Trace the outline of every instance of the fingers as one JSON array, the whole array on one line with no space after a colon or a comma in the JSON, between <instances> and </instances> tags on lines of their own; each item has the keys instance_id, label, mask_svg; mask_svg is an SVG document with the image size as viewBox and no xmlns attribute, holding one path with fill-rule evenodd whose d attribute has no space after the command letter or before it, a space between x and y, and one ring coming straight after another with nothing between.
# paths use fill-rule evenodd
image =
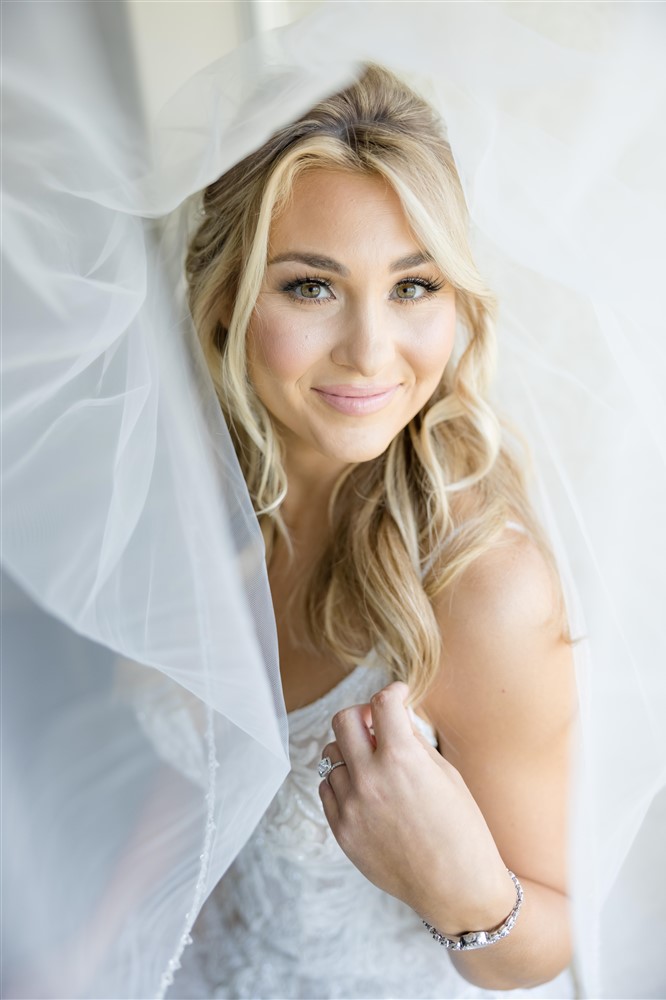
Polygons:
<instances>
[{"instance_id":1,"label":"fingers","mask_svg":"<svg viewBox=\"0 0 666 1000\"><path fill-rule=\"evenodd\" d=\"M413 724L413 735L428 754L432 760L436 762L441 766L445 761L438 748L429 741L423 732L412 718L411 720Z\"/></svg>"},{"instance_id":2,"label":"fingers","mask_svg":"<svg viewBox=\"0 0 666 1000\"><path fill-rule=\"evenodd\" d=\"M332 761L343 759L347 767L334 769L348 772L331 786L338 795L343 796L362 774L370 767L376 750L417 741L434 759L439 760L439 755L415 726L406 703L409 693L409 687L402 682L393 682L374 694L369 704L350 706L333 715L332 726L337 740L324 749L322 756L330 756ZM331 771L329 781L336 777Z\"/></svg>"},{"instance_id":3,"label":"fingers","mask_svg":"<svg viewBox=\"0 0 666 1000\"><path fill-rule=\"evenodd\" d=\"M331 761L333 767L325 776L323 780L327 781L336 793L345 793L349 790L350 778L347 763L344 758L337 743L333 742L326 745L322 751L322 759L327 758Z\"/></svg>"},{"instance_id":4,"label":"fingers","mask_svg":"<svg viewBox=\"0 0 666 1000\"><path fill-rule=\"evenodd\" d=\"M438 748L427 739L423 732L415 721L413 711L408 708L408 712L412 726L412 735L423 748L433 759L439 763L443 760ZM363 705L364 713L364 718L368 726L372 728L372 709L370 704ZM373 734L374 745L376 746L376 741Z\"/></svg>"},{"instance_id":5,"label":"fingers","mask_svg":"<svg viewBox=\"0 0 666 1000\"><path fill-rule=\"evenodd\" d=\"M409 694L409 688L404 682L395 681L374 694L370 700L370 707L377 748L380 751L388 745L393 745L413 740L414 736L414 728L405 704Z\"/></svg>"},{"instance_id":6,"label":"fingers","mask_svg":"<svg viewBox=\"0 0 666 1000\"><path fill-rule=\"evenodd\" d=\"M374 741L364 720L363 705L355 705L337 712L333 717L332 724L341 758L346 762L352 781L369 764L374 752Z\"/></svg>"},{"instance_id":7,"label":"fingers","mask_svg":"<svg viewBox=\"0 0 666 1000\"><path fill-rule=\"evenodd\" d=\"M334 768L322 780L319 785L319 793L325 815L331 829L335 832L340 819L340 803L349 792L350 784L350 779L347 766L343 765ZM322 759L328 757L332 763L340 762L343 758L337 743L333 742L326 745L322 751Z\"/></svg>"},{"instance_id":8,"label":"fingers","mask_svg":"<svg viewBox=\"0 0 666 1000\"><path fill-rule=\"evenodd\" d=\"M325 816L330 827L335 831L340 819L338 803L334 792L327 779L323 779L319 785L319 792ZM337 771L346 770L343 768L338 768Z\"/></svg>"}]
</instances>

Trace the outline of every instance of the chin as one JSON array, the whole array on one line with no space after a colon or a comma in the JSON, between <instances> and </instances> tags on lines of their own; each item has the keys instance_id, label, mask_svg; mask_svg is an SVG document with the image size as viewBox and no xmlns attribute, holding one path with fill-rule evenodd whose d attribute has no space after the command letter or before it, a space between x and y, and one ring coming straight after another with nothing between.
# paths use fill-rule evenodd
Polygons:
<instances>
[{"instance_id":1,"label":"chin","mask_svg":"<svg viewBox=\"0 0 666 1000\"><path fill-rule=\"evenodd\" d=\"M372 461L386 452L394 437L371 441L355 441L334 443L330 442L322 443L321 450L327 457L335 461L349 465Z\"/></svg>"}]
</instances>

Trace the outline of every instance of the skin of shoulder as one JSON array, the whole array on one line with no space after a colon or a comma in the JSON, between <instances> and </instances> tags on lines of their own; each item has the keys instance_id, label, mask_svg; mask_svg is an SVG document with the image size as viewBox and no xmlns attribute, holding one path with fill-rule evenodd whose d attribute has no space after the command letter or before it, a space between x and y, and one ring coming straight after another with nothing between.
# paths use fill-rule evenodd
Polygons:
<instances>
[{"instance_id":1,"label":"skin of shoulder","mask_svg":"<svg viewBox=\"0 0 666 1000\"><path fill-rule=\"evenodd\" d=\"M454 586L435 601L435 610L442 634L443 648L440 669L419 710L431 723L438 736L440 753L458 770L481 809L507 867L546 886L566 894L566 843L571 761L571 739L577 704L572 648L562 636L557 587L547 563L536 544L527 536L507 529L501 543L481 556L463 572Z\"/></svg>"}]
</instances>

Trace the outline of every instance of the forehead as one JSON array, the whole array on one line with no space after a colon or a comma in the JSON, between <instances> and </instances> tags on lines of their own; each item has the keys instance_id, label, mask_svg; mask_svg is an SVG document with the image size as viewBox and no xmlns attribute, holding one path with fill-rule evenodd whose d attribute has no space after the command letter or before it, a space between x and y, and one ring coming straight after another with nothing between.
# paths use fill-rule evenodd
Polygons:
<instances>
[{"instance_id":1,"label":"forehead","mask_svg":"<svg viewBox=\"0 0 666 1000\"><path fill-rule=\"evenodd\" d=\"M391 259L417 250L418 246L398 196L385 179L375 174L364 173L318 167L310 169L298 176L293 184L292 195L285 209L273 221L270 233L270 256L293 250L326 254L340 259L363 252L379 259Z\"/></svg>"}]
</instances>

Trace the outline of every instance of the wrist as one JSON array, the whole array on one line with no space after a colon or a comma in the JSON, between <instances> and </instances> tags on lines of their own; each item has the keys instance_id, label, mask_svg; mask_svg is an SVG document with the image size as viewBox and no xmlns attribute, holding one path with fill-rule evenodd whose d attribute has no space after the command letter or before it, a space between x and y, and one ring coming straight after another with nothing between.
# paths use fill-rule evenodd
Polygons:
<instances>
[{"instance_id":1,"label":"wrist","mask_svg":"<svg viewBox=\"0 0 666 1000\"><path fill-rule=\"evenodd\" d=\"M460 951L485 947L506 937L512 930L523 902L523 891L520 882L513 873L505 869L505 890L508 884L510 895L510 903L506 902L506 891L502 892L503 902L498 902L496 906L480 907L464 919L464 927L456 930L446 930L439 926L435 926L424 919L423 922L435 940L450 950ZM495 919L500 908L503 915L500 919Z\"/></svg>"},{"instance_id":2,"label":"wrist","mask_svg":"<svg viewBox=\"0 0 666 1000\"><path fill-rule=\"evenodd\" d=\"M477 899L463 912L456 914L457 934L465 933L478 930L494 930L505 921L516 904L518 896L516 885L511 874L503 863L493 886L485 889L482 896Z\"/></svg>"},{"instance_id":3,"label":"wrist","mask_svg":"<svg viewBox=\"0 0 666 1000\"><path fill-rule=\"evenodd\" d=\"M477 878L464 877L445 894L439 888L440 878L434 877L428 887L428 894L422 893L418 900L406 900L424 920L448 935L460 935L470 931L492 929L504 921L516 902L516 889L499 854L496 858L479 866ZM444 885L444 874L440 880Z\"/></svg>"}]
</instances>

